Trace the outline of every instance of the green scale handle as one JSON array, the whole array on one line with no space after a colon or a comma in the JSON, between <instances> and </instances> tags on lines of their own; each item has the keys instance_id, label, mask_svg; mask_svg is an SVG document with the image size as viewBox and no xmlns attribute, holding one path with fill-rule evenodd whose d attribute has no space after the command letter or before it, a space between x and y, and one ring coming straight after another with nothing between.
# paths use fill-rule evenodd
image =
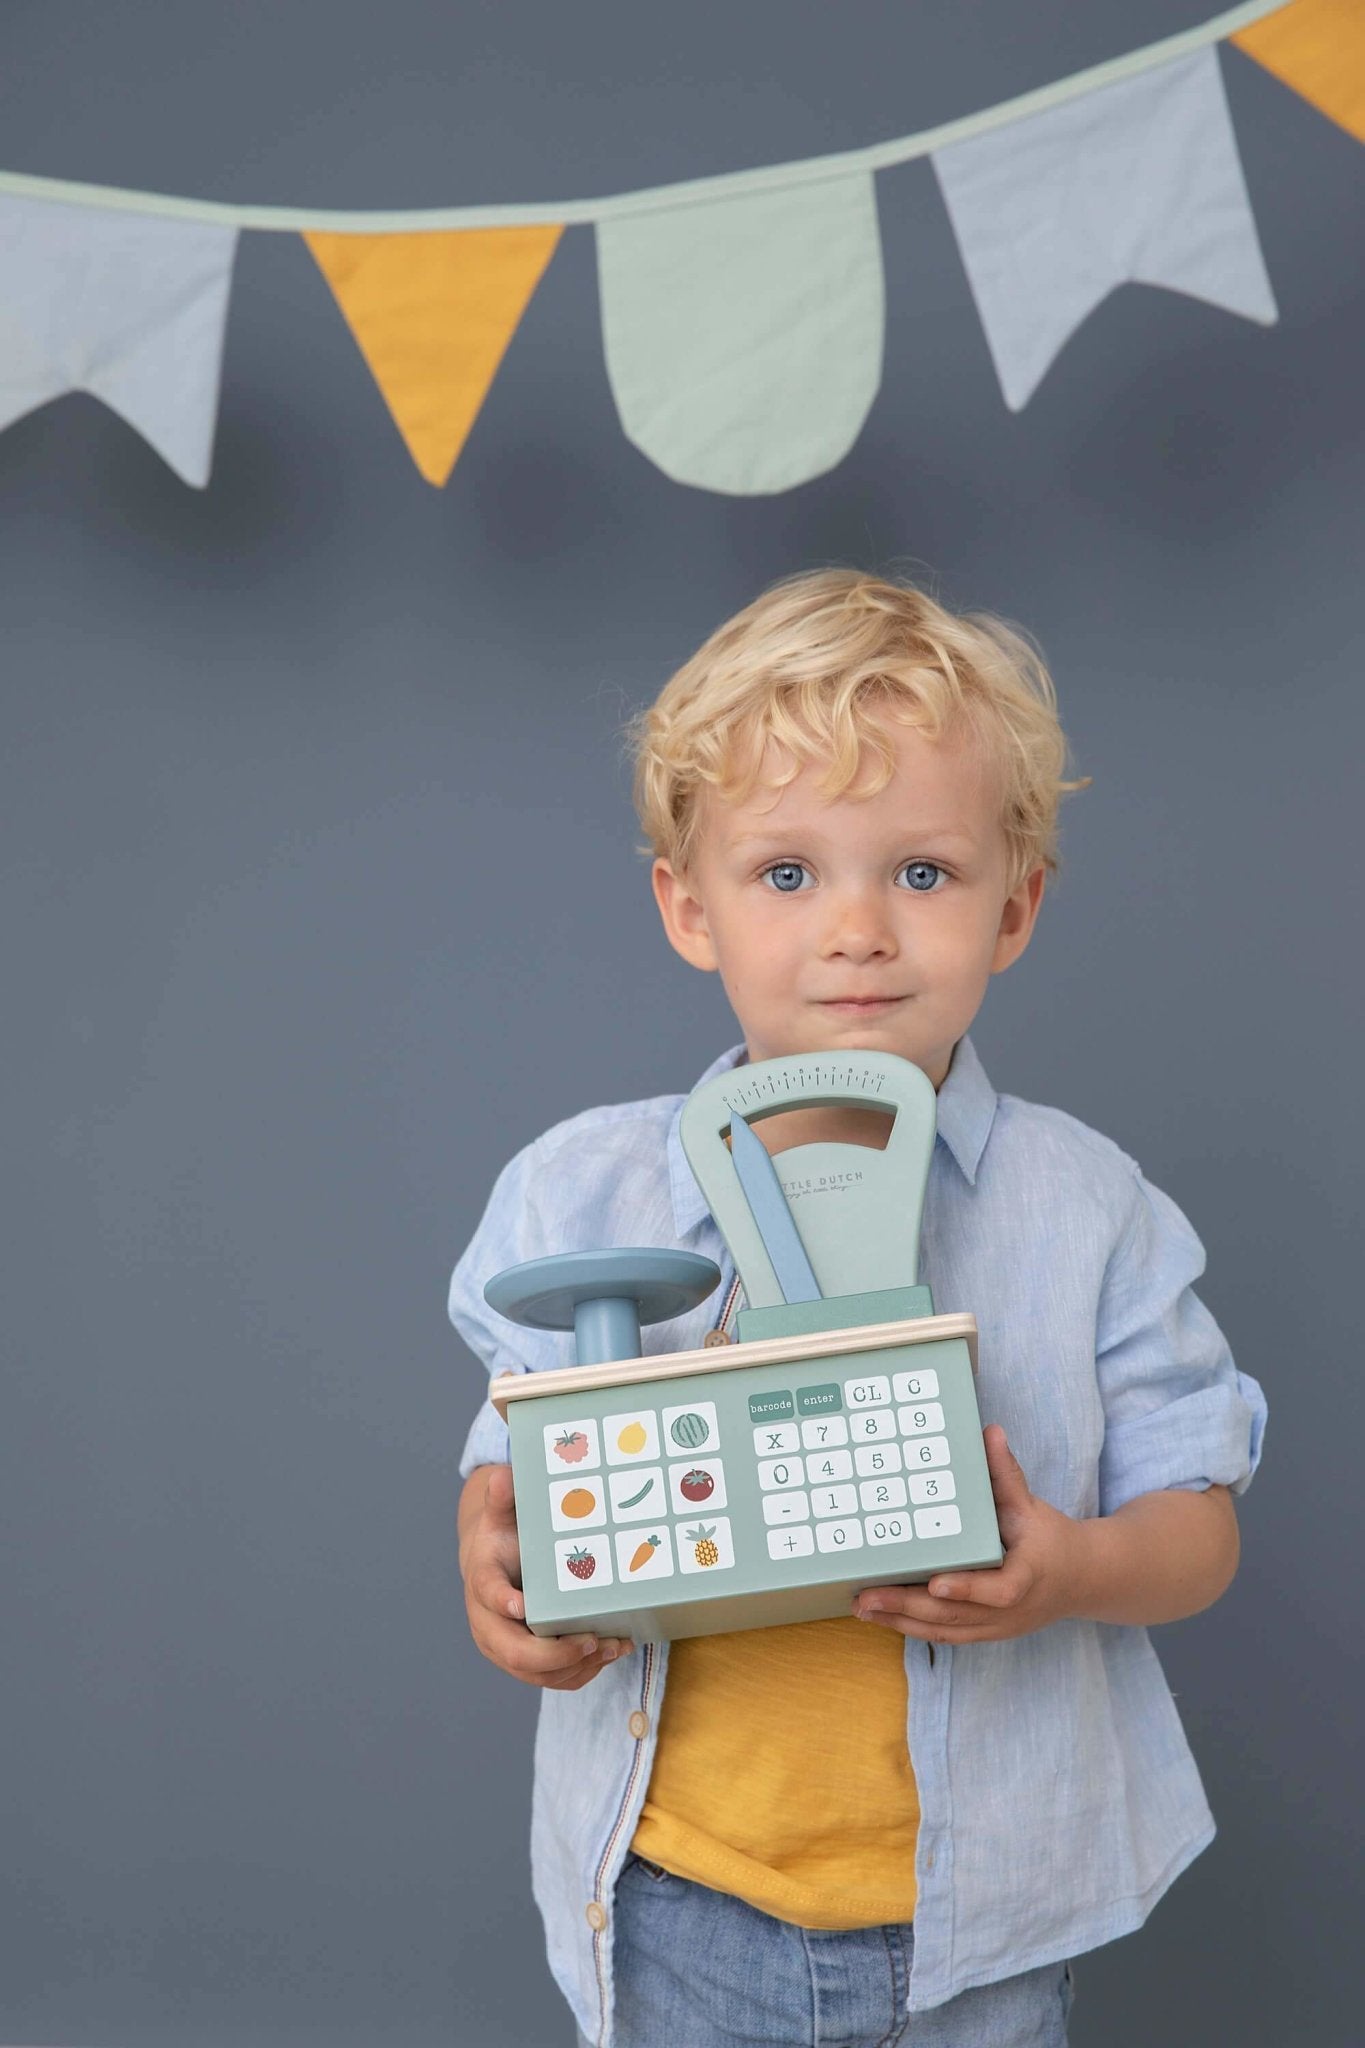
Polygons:
<instances>
[{"instance_id":1,"label":"green scale handle","mask_svg":"<svg viewBox=\"0 0 1365 2048\"><path fill-rule=\"evenodd\" d=\"M856 1106L895 1114L886 1149L829 1141L796 1145L776 1155L772 1161L823 1297L854 1295L915 1286L923 1205L935 1138L937 1102L935 1091L924 1070L895 1055L866 1050L839 1054L792 1055L735 1068L694 1091L681 1114L681 1137L686 1155L722 1236L731 1251L750 1310L783 1305L783 1293L724 1139L733 1113L752 1125L782 1110Z\"/></svg>"}]
</instances>

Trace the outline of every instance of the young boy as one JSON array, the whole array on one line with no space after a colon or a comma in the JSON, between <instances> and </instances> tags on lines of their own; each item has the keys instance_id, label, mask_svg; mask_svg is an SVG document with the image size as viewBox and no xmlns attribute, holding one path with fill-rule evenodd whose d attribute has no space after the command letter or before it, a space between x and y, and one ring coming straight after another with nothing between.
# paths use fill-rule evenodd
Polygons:
<instances>
[{"instance_id":1,"label":"young boy","mask_svg":"<svg viewBox=\"0 0 1365 2048\"><path fill-rule=\"evenodd\" d=\"M1191 1288L1205 1266L1202 1245L1181 1212L1115 1144L1063 1112L995 1093L967 1036L990 980L1026 950L1055 857L1065 751L1051 678L1030 646L996 620L951 615L919 591L848 570L787 578L720 628L630 728L656 898L669 942L694 967L719 974L744 1036L703 1074L794 1052L881 1048L919 1064L938 1090L937 1136L925 1206L921 1270L940 1312L972 1310L980 1328L979 1405L1006 1557L1001 1566L858 1596L847 1618L656 1644L531 1636L522 1617L507 1430L485 1403L461 1458L460 1552L472 1635L487 1658L542 1691L533 1806L532 1874L553 1970L585 2040L601 2048L740 2048L753 2044L1013 2048L1065 2042L1073 1955L1135 1929L1215 1828L1147 1627L1206 1609L1230 1584L1239 1558L1234 1504L1258 1465L1266 1405ZM700 1311L646 1332L650 1350L693 1348L734 1315L734 1271L679 1144L680 1095L595 1108L550 1129L507 1164L450 1285L450 1318L493 1373L570 1364L572 1338L512 1326L485 1305L482 1285L498 1269L555 1251L646 1244L698 1250L721 1264L726 1284ZM774 1116L753 1126L771 1152L820 1138L877 1143L875 1112L820 1110Z\"/></svg>"}]
</instances>

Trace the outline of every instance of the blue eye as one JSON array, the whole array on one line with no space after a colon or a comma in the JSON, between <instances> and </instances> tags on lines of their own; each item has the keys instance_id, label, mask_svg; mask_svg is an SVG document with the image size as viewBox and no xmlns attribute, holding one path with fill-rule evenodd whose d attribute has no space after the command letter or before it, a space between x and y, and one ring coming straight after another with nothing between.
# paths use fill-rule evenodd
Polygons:
<instances>
[{"instance_id":1,"label":"blue eye","mask_svg":"<svg viewBox=\"0 0 1365 2048\"><path fill-rule=\"evenodd\" d=\"M934 862L918 860L906 864L904 871L908 875L910 888L920 893L930 893L935 891L940 881L946 879L946 872Z\"/></svg>"},{"instance_id":2,"label":"blue eye","mask_svg":"<svg viewBox=\"0 0 1365 2048\"><path fill-rule=\"evenodd\" d=\"M775 887L782 893L798 893L800 888L799 879L790 885L778 878L794 876L799 877L806 873L803 864L795 861L779 861L763 871L765 879L773 879Z\"/></svg>"}]
</instances>

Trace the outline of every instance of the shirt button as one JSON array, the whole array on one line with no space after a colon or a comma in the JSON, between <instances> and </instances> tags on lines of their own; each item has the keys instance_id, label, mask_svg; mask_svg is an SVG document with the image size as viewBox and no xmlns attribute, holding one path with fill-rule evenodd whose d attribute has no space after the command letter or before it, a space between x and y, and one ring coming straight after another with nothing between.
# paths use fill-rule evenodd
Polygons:
<instances>
[{"instance_id":1,"label":"shirt button","mask_svg":"<svg viewBox=\"0 0 1365 2048\"><path fill-rule=\"evenodd\" d=\"M597 1932L605 1928L607 1916L604 1907L595 1898L586 1905L585 1916L589 1925Z\"/></svg>"},{"instance_id":2,"label":"shirt button","mask_svg":"<svg viewBox=\"0 0 1365 2048\"><path fill-rule=\"evenodd\" d=\"M642 1711L636 1710L630 1714L628 1725L631 1735L639 1740L648 1734L650 1725L648 1716Z\"/></svg>"},{"instance_id":3,"label":"shirt button","mask_svg":"<svg viewBox=\"0 0 1365 2048\"><path fill-rule=\"evenodd\" d=\"M926 1871L933 1871L935 1863L935 1858L933 1853L926 1855L925 1864Z\"/></svg>"}]
</instances>

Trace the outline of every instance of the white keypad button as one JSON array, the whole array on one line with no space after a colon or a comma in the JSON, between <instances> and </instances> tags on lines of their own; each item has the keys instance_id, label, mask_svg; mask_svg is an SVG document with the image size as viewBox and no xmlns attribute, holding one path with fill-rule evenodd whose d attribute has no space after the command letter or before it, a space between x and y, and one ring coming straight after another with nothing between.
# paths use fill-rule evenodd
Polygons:
<instances>
[{"instance_id":1,"label":"white keypad button","mask_svg":"<svg viewBox=\"0 0 1365 2048\"><path fill-rule=\"evenodd\" d=\"M753 1430L754 1449L757 1455L762 1458L784 1453L794 1452L800 1448L800 1433L795 1422L763 1424Z\"/></svg>"},{"instance_id":2,"label":"white keypad button","mask_svg":"<svg viewBox=\"0 0 1365 2048\"><path fill-rule=\"evenodd\" d=\"M942 1537L960 1534L962 1526L960 1512L954 1505L934 1508L918 1508L914 1510L915 1534L922 1538Z\"/></svg>"},{"instance_id":3,"label":"white keypad button","mask_svg":"<svg viewBox=\"0 0 1365 2048\"><path fill-rule=\"evenodd\" d=\"M667 1524L657 1524L648 1530L622 1530L615 1535L616 1562L619 1581L623 1586L647 1579L670 1577L674 1574L673 1552Z\"/></svg>"},{"instance_id":4,"label":"white keypad button","mask_svg":"<svg viewBox=\"0 0 1365 2048\"><path fill-rule=\"evenodd\" d=\"M597 1422L590 1418L582 1418L561 1423L546 1425L543 1432L547 1470L556 1476L597 1468L601 1463Z\"/></svg>"},{"instance_id":5,"label":"white keypad button","mask_svg":"<svg viewBox=\"0 0 1365 2048\"><path fill-rule=\"evenodd\" d=\"M897 1413L901 1435L915 1435L942 1432L945 1426L943 1408L939 1403L925 1403L902 1406Z\"/></svg>"},{"instance_id":6,"label":"white keypad button","mask_svg":"<svg viewBox=\"0 0 1365 2048\"><path fill-rule=\"evenodd\" d=\"M935 1399L939 1396L939 1380L935 1370L922 1370L896 1373L892 1382L894 1399L898 1402L911 1402Z\"/></svg>"},{"instance_id":7,"label":"white keypad button","mask_svg":"<svg viewBox=\"0 0 1365 2048\"><path fill-rule=\"evenodd\" d=\"M806 1419L800 1426L802 1443L807 1450L845 1445L848 1441L848 1425L844 1417L839 1416Z\"/></svg>"},{"instance_id":8,"label":"white keypad button","mask_svg":"<svg viewBox=\"0 0 1365 2048\"><path fill-rule=\"evenodd\" d=\"M612 1465L639 1464L656 1460L661 1456L657 1418L653 1410L642 1408L604 1417L602 1428L607 1462Z\"/></svg>"},{"instance_id":9,"label":"white keypad button","mask_svg":"<svg viewBox=\"0 0 1365 2048\"><path fill-rule=\"evenodd\" d=\"M681 1406L665 1407L662 1412L662 1425L665 1453L670 1458L688 1457L694 1454L713 1453L719 1448L719 1434L715 1403L698 1401Z\"/></svg>"},{"instance_id":10,"label":"white keypad button","mask_svg":"<svg viewBox=\"0 0 1365 2048\"><path fill-rule=\"evenodd\" d=\"M896 1431L895 1413L888 1408L865 1413L857 1413L850 1417L850 1432L853 1442L884 1441L894 1438Z\"/></svg>"},{"instance_id":11,"label":"white keypad button","mask_svg":"<svg viewBox=\"0 0 1365 2048\"><path fill-rule=\"evenodd\" d=\"M902 1466L902 1452L898 1441L890 1441L876 1445L860 1447L853 1452L855 1468L860 1477L899 1471Z\"/></svg>"},{"instance_id":12,"label":"white keypad button","mask_svg":"<svg viewBox=\"0 0 1365 2048\"><path fill-rule=\"evenodd\" d=\"M786 1529L771 1529L766 1533L769 1558L780 1561L785 1558L812 1555L815 1547L813 1531L807 1526Z\"/></svg>"},{"instance_id":13,"label":"white keypad button","mask_svg":"<svg viewBox=\"0 0 1365 2048\"><path fill-rule=\"evenodd\" d=\"M798 1456L760 1461L758 1472L760 1486L765 1492L804 1484L804 1470L802 1458Z\"/></svg>"},{"instance_id":14,"label":"white keypad button","mask_svg":"<svg viewBox=\"0 0 1365 2048\"><path fill-rule=\"evenodd\" d=\"M656 1466L650 1468L613 1471L608 1475L612 1518L617 1521L653 1520L668 1512L662 1467Z\"/></svg>"},{"instance_id":15,"label":"white keypad button","mask_svg":"<svg viewBox=\"0 0 1365 2048\"><path fill-rule=\"evenodd\" d=\"M765 1494L762 1502L765 1522L771 1526L810 1520L809 1499L803 1491Z\"/></svg>"},{"instance_id":16,"label":"white keypad button","mask_svg":"<svg viewBox=\"0 0 1365 2048\"><path fill-rule=\"evenodd\" d=\"M857 1512L859 1504L857 1488L852 1484L845 1485L816 1487L812 1489L812 1506L816 1517L846 1516Z\"/></svg>"},{"instance_id":17,"label":"white keypad button","mask_svg":"<svg viewBox=\"0 0 1365 2048\"><path fill-rule=\"evenodd\" d=\"M954 1500L956 1495L955 1476L947 1469L930 1474L912 1474L907 1480L910 1501L917 1504Z\"/></svg>"},{"instance_id":18,"label":"white keypad button","mask_svg":"<svg viewBox=\"0 0 1365 2048\"><path fill-rule=\"evenodd\" d=\"M673 1514L707 1514L728 1505L723 1460L713 1457L698 1460L690 1464L670 1464L669 1481Z\"/></svg>"},{"instance_id":19,"label":"white keypad button","mask_svg":"<svg viewBox=\"0 0 1365 2048\"><path fill-rule=\"evenodd\" d=\"M891 1400L890 1381L885 1377L871 1376L847 1380L844 1384L844 1394L850 1408L857 1409L874 1407L889 1404Z\"/></svg>"},{"instance_id":20,"label":"white keypad button","mask_svg":"<svg viewBox=\"0 0 1365 2048\"><path fill-rule=\"evenodd\" d=\"M593 1589L613 1584L610 1538L605 1533L556 1542L555 1549L557 1579L560 1590L591 1593Z\"/></svg>"},{"instance_id":21,"label":"white keypad button","mask_svg":"<svg viewBox=\"0 0 1365 2048\"><path fill-rule=\"evenodd\" d=\"M874 1545L894 1544L909 1541L912 1535L908 1513L865 1517L864 1523L869 1544Z\"/></svg>"},{"instance_id":22,"label":"white keypad button","mask_svg":"<svg viewBox=\"0 0 1365 2048\"><path fill-rule=\"evenodd\" d=\"M697 1573L733 1567L735 1562L730 1520L725 1517L704 1516L694 1521L690 1519L677 1523L674 1533L679 1567L683 1573Z\"/></svg>"},{"instance_id":23,"label":"white keypad button","mask_svg":"<svg viewBox=\"0 0 1365 2048\"><path fill-rule=\"evenodd\" d=\"M602 1475L590 1475L580 1479L563 1480L552 1483L549 1488L552 1526L557 1530L567 1531L604 1524L606 1520L605 1490Z\"/></svg>"},{"instance_id":24,"label":"white keypad button","mask_svg":"<svg viewBox=\"0 0 1365 2048\"><path fill-rule=\"evenodd\" d=\"M818 1523L815 1530L817 1544L820 1552L833 1553L860 1548L863 1544L863 1530L859 1521L851 1519Z\"/></svg>"},{"instance_id":25,"label":"white keypad button","mask_svg":"<svg viewBox=\"0 0 1365 2048\"><path fill-rule=\"evenodd\" d=\"M904 1464L907 1471L949 1464L950 1460L949 1444L945 1436L909 1440L903 1447Z\"/></svg>"},{"instance_id":26,"label":"white keypad button","mask_svg":"<svg viewBox=\"0 0 1365 2048\"><path fill-rule=\"evenodd\" d=\"M851 1454L846 1450L835 1450L819 1454L807 1454L805 1461L806 1478L812 1486L825 1482L833 1482L852 1477L853 1465Z\"/></svg>"},{"instance_id":27,"label":"white keypad button","mask_svg":"<svg viewBox=\"0 0 1365 2048\"><path fill-rule=\"evenodd\" d=\"M883 1479L866 1479L859 1483L859 1497L864 1511L886 1508L905 1507L907 1498L905 1481L895 1474Z\"/></svg>"}]
</instances>

